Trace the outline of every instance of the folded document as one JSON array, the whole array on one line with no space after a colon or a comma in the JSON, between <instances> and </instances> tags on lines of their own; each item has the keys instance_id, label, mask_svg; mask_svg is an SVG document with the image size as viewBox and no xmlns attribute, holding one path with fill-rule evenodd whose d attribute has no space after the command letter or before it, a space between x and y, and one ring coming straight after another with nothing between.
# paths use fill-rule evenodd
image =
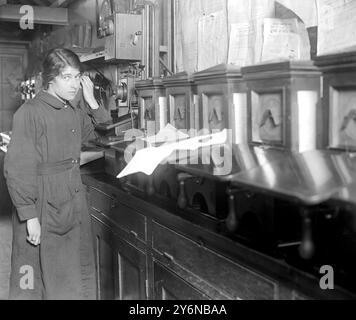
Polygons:
<instances>
[{"instance_id":1,"label":"folded document","mask_svg":"<svg viewBox=\"0 0 356 320\"><path fill-rule=\"evenodd\" d=\"M157 147L150 147L142 149L137 151L132 159L128 164L119 174L116 178L121 178L134 173L141 172L145 173L147 175L151 175L159 164L171 155L173 151L180 150L195 150L199 148L214 145L224 144L227 139L227 131L226 129L218 133L201 136L196 137L177 142L165 144L161 146Z\"/></svg>"}]
</instances>

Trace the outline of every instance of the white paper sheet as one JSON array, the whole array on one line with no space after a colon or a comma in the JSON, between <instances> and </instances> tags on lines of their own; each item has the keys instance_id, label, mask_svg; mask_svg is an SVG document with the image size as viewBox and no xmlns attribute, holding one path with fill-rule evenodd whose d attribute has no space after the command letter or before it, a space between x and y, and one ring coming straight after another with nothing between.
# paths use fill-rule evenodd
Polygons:
<instances>
[{"instance_id":1,"label":"white paper sheet","mask_svg":"<svg viewBox=\"0 0 356 320\"><path fill-rule=\"evenodd\" d=\"M264 18L274 18L274 0L228 0L228 21L230 25L230 41L231 39L231 33L235 27L232 26L232 24L248 23L249 25L248 53L249 57L248 63L251 64L259 63L261 61L261 57L263 41L263 22Z\"/></svg>"},{"instance_id":2,"label":"white paper sheet","mask_svg":"<svg viewBox=\"0 0 356 320\"><path fill-rule=\"evenodd\" d=\"M251 46L253 49L254 63L259 63L261 60L263 44L263 34L264 18L274 18L274 0L263 0L265 1L257 0L251 0L251 13L253 14L251 18L251 23L253 27L253 33L254 37L251 37L251 41L253 41Z\"/></svg>"},{"instance_id":3,"label":"white paper sheet","mask_svg":"<svg viewBox=\"0 0 356 320\"><path fill-rule=\"evenodd\" d=\"M252 64L252 57L249 53L251 52L250 42L249 40L252 32L250 24L247 22L243 23L237 23L231 24L231 28L229 40L229 46L228 63L236 65L241 67Z\"/></svg>"},{"instance_id":4,"label":"white paper sheet","mask_svg":"<svg viewBox=\"0 0 356 320\"><path fill-rule=\"evenodd\" d=\"M226 14L224 11L220 11L204 16L200 17L198 24L198 70L203 70L222 63L226 63L227 55L227 29Z\"/></svg>"},{"instance_id":5,"label":"white paper sheet","mask_svg":"<svg viewBox=\"0 0 356 320\"><path fill-rule=\"evenodd\" d=\"M356 0L318 0L317 5L318 3L318 55L322 55L327 54L344 51L354 50L356 45Z\"/></svg>"},{"instance_id":6,"label":"white paper sheet","mask_svg":"<svg viewBox=\"0 0 356 320\"><path fill-rule=\"evenodd\" d=\"M167 144L159 147L151 147L143 149L137 151L132 159L128 164L119 174L116 178L121 178L134 173L141 172L145 173L147 175L151 175L159 164L171 155L173 151L178 150L190 150L192 151L207 146L224 144L227 139L227 131L226 129L218 133L202 136L196 137L179 142Z\"/></svg>"},{"instance_id":7,"label":"white paper sheet","mask_svg":"<svg viewBox=\"0 0 356 320\"><path fill-rule=\"evenodd\" d=\"M159 131L156 135L141 139L151 144L163 143L176 142L185 139L189 138L189 135L177 129L169 123L164 127L164 128Z\"/></svg>"},{"instance_id":8,"label":"white paper sheet","mask_svg":"<svg viewBox=\"0 0 356 320\"><path fill-rule=\"evenodd\" d=\"M279 59L296 60L300 58L300 37L298 33L298 23L296 19L272 19L266 18L264 25L264 40L262 56L262 61L266 61Z\"/></svg>"},{"instance_id":9,"label":"white paper sheet","mask_svg":"<svg viewBox=\"0 0 356 320\"><path fill-rule=\"evenodd\" d=\"M302 18L295 12L291 9L288 8L282 4L279 1L275 3L276 9L276 19L297 19L298 23L298 33L300 37L300 53L299 60L311 60L311 45L308 32L306 28L306 24L304 23ZM312 3L310 5L310 11L312 11L314 7ZM316 15L316 10L315 13Z\"/></svg>"},{"instance_id":10,"label":"white paper sheet","mask_svg":"<svg viewBox=\"0 0 356 320\"><path fill-rule=\"evenodd\" d=\"M200 1L180 0L178 6L178 21L180 21L181 31L181 39L182 57L183 69L189 73L196 72L197 70L198 44L198 31L197 26L199 18L201 14L201 6Z\"/></svg>"},{"instance_id":11,"label":"white paper sheet","mask_svg":"<svg viewBox=\"0 0 356 320\"><path fill-rule=\"evenodd\" d=\"M228 20L230 24L237 23L248 23L251 19L251 8L250 10L252 0L228 0L227 3L228 16Z\"/></svg>"}]
</instances>

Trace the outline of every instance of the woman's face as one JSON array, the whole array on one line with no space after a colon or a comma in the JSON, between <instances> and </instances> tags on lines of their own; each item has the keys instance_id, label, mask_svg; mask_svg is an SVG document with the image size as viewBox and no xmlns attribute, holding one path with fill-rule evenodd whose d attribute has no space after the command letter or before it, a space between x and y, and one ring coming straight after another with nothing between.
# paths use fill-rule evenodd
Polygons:
<instances>
[{"instance_id":1,"label":"woman's face","mask_svg":"<svg viewBox=\"0 0 356 320\"><path fill-rule=\"evenodd\" d=\"M66 66L59 75L56 76L49 84L48 90L49 92L63 100L70 100L74 99L80 88L81 74L79 70L70 66Z\"/></svg>"}]
</instances>

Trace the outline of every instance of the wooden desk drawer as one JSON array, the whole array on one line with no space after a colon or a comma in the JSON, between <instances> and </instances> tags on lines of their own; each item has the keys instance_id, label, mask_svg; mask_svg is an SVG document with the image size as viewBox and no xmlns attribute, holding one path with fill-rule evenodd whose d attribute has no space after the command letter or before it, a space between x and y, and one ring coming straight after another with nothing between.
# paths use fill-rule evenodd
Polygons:
<instances>
[{"instance_id":1,"label":"wooden desk drawer","mask_svg":"<svg viewBox=\"0 0 356 320\"><path fill-rule=\"evenodd\" d=\"M113 207L108 215L109 218L117 223L119 227L142 241L146 242L146 217L144 216L134 209L125 205L121 203L116 203L114 207Z\"/></svg>"},{"instance_id":2,"label":"wooden desk drawer","mask_svg":"<svg viewBox=\"0 0 356 320\"><path fill-rule=\"evenodd\" d=\"M276 299L278 292L277 284L259 274L240 265L181 235L153 221L153 230L152 234L153 240L153 248L165 257L171 262L183 267L206 281L211 285L219 290L221 290L233 299Z\"/></svg>"},{"instance_id":3,"label":"wooden desk drawer","mask_svg":"<svg viewBox=\"0 0 356 320\"><path fill-rule=\"evenodd\" d=\"M107 194L100 191L100 190L89 187L89 203L91 207L102 213L107 214L109 213L112 207L115 203L115 198L112 196L107 195Z\"/></svg>"}]
</instances>

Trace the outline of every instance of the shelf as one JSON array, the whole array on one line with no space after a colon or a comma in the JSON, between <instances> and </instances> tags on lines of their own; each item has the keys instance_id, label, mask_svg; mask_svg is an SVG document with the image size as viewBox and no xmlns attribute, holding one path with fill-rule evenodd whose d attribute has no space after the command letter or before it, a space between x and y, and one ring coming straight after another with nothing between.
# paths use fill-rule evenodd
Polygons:
<instances>
[{"instance_id":1,"label":"shelf","mask_svg":"<svg viewBox=\"0 0 356 320\"><path fill-rule=\"evenodd\" d=\"M105 49L104 51L94 52L96 53L85 54L79 57L81 62L85 62L94 60L98 59L105 58Z\"/></svg>"}]
</instances>

